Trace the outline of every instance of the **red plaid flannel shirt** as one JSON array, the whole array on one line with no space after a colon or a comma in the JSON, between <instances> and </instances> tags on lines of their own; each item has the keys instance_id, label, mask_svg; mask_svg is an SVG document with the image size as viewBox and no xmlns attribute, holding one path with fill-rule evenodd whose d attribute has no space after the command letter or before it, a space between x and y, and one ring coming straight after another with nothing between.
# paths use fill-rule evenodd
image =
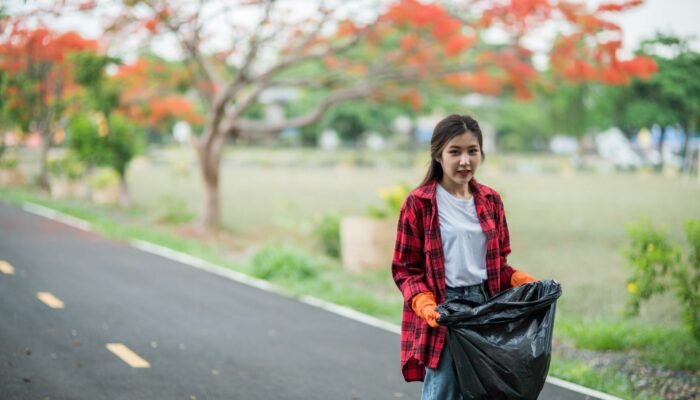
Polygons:
<instances>
[{"instance_id":1,"label":"red plaid flannel shirt","mask_svg":"<svg viewBox=\"0 0 700 400\"><path fill-rule=\"evenodd\" d=\"M411 301L416 294L423 292L432 292L438 305L446 300L444 258L441 240L436 195L436 182L432 182L416 189L409 194L401 209L397 231L397 236L392 265L392 275L404 298L404 306L401 330L401 363L403 376L406 381L422 381L425 376L425 367L436 368L445 342L446 327L432 328L411 309ZM510 251L509 234L503 204L499 194L491 188L480 184L473 179L469 183L470 190L474 198L476 210L482 229L486 236L486 260L488 291L491 296L511 287L510 278L515 270L507 264L506 258Z\"/></svg>"}]
</instances>

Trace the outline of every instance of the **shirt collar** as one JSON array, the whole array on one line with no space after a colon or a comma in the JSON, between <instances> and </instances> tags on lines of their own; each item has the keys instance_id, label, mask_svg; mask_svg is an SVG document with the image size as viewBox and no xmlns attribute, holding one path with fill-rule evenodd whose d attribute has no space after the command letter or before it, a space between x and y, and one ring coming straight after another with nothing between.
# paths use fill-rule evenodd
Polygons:
<instances>
[{"instance_id":1,"label":"shirt collar","mask_svg":"<svg viewBox=\"0 0 700 400\"><path fill-rule=\"evenodd\" d=\"M433 181L416 189L415 194L417 197L430 200L435 198L438 181L434 179ZM477 182L473 177L469 182L469 186L470 192L474 197L482 197L482 185Z\"/></svg>"}]
</instances>

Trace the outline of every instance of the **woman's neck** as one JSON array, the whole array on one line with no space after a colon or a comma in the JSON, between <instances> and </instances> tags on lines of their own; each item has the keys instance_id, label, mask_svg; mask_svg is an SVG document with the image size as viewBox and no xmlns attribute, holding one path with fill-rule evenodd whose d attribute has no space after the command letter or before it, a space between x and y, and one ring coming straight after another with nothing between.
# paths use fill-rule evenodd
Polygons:
<instances>
[{"instance_id":1,"label":"woman's neck","mask_svg":"<svg viewBox=\"0 0 700 400\"><path fill-rule=\"evenodd\" d=\"M469 184L461 185L455 185L453 182L451 186L449 181L443 177L438 183L449 193L457 198L466 199L466 200L471 199L472 196L469 190Z\"/></svg>"}]
</instances>

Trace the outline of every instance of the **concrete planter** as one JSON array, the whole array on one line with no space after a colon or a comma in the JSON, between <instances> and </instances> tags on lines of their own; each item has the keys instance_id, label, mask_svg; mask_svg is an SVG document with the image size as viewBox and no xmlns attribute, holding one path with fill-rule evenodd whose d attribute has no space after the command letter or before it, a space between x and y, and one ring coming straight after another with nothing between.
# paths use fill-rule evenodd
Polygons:
<instances>
[{"instance_id":1,"label":"concrete planter","mask_svg":"<svg viewBox=\"0 0 700 400\"><path fill-rule=\"evenodd\" d=\"M110 185L105 187L92 189L92 201L97 204L104 205L115 205L119 204L120 198L120 190L119 185Z\"/></svg>"},{"instance_id":2,"label":"concrete planter","mask_svg":"<svg viewBox=\"0 0 700 400\"><path fill-rule=\"evenodd\" d=\"M5 186L23 186L26 182L26 177L22 171L18 169L0 169L0 185Z\"/></svg>"},{"instance_id":3,"label":"concrete planter","mask_svg":"<svg viewBox=\"0 0 700 400\"><path fill-rule=\"evenodd\" d=\"M51 182L50 189L50 194L53 199L80 198L85 198L87 195L87 188L86 184L80 181L76 181L64 179L56 179Z\"/></svg>"},{"instance_id":4,"label":"concrete planter","mask_svg":"<svg viewBox=\"0 0 700 400\"><path fill-rule=\"evenodd\" d=\"M340 229L342 262L345 269L355 272L370 269L389 269L392 261L396 235L396 221L375 219L363 217L347 217L342 219Z\"/></svg>"}]
</instances>

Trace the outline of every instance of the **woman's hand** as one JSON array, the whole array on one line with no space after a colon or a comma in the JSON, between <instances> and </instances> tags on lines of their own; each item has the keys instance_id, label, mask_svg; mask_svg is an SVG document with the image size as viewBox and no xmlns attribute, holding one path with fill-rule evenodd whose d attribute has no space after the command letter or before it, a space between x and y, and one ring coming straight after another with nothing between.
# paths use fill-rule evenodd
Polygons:
<instances>
[{"instance_id":1,"label":"woman's hand","mask_svg":"<svg viewBox=\"0 0 700 400\"><path fill-rule=\"evenodd\" d=\"M416 314L427 322L429 326L434 328L439 326L436 320L441 316L435 309L437 305L433 294L429 292L423 292L415 296L412 301L412 308Z\"/></svg>"},{"instance_id":2,"label":"woman's hand","mask_svg":"<svg viewBox=\"0 0 700 400\"><path fill-rule=\"evenodd\" d=\"M512 274L511 279L511 286L514 287L519 286L523 284L532 282L536 282L539 280L522 271L517 271Z\"/></svg>"}]
</instances>

